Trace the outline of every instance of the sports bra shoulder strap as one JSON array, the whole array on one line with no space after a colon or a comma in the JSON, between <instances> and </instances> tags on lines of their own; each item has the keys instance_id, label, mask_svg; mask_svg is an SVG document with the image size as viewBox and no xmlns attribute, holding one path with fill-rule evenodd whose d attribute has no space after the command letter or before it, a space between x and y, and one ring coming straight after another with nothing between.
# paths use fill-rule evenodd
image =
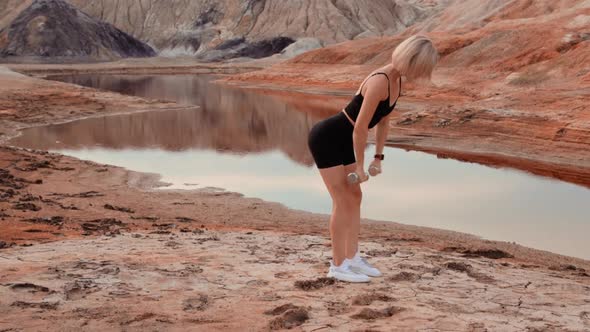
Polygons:
<instances>
[{"instance_id":1,"label":"sports bra shoulder strap","mask_svg":"<svg viewBox=\"0 0 590 332\"><path fill-rule=\"evenodd\" d=\"M390 82L389 78L387 74L382 72L377 72L372 74L363 81L360 88L360 94L362 94L362 89L364 85L369 78L373 76L381 74L386 76L386 77L388 81L388 100L390 97ZM401 80L401 77L400 78Z\"/></svg>"}]
</instances>

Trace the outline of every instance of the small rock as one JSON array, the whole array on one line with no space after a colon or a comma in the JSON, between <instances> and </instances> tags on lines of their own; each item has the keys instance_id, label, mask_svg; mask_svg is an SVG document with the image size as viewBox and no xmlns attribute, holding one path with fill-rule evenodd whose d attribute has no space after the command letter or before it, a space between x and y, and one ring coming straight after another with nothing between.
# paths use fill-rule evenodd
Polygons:
<instances>
[{"instance_id":1,"label":"small rock","mask_svg":"<svg viewBox=\"0 0 590 332\"><path fill-rule=\"evenodd\" d=\"M434 126L436 127L443 128L449 126L452 122L452 120L448 119L441 119L435 123Z\"/></svg>"},{"instance_id":2,"label":"small rock","mask_svg":"<svg viewBox=\"0 0 590 332\"><path fill-rule=\"evenodd\" d=\"M11 306L14 306L22 308L37 308L49 310L56 310L59 305L59 302L34 302L16 301L11 304Z\"/></svg>"},{"instance_id":3,"label":"small rock","mask_svg":"<svg viewBox=\"0 0 590 332\"><path fill-rule=\"evenodd\" d=\"M180 222L187 222L185 223L196 221L196 220L191 218L185 217L176 217L175 219L179 221Z\"/></svg>"},{"instance_id":4,"label":"small rock","mask_svg":"<svg viewBox=\"0 0 590 332\"><path fill-rule=\"evenodd\" d=\"M329 285L333 285L335 282L335 278L330 278L323 277L313 280L309 280L297 281L294 283L295 287L301 289L305 291L316 290L325 287Z\"/></svg>"},{"instance_id":5,"label":"small rock","mask_svg":"<svg viewBox=\"0 0 590 332\"><path fill-rule=\"evenodd\" d=\"M2 241L0 241L0 249L3 249L12 247L15 244L13 243L9 244L9 243Z\"/></svg>"},{"instance_id":6,"label":"small rock","mask_svg":"<svg viewBox=\"0 0 590 332\"><path fill-rule=\"evenodd\" d=\"M188 298L183 301L183 310L186 311L202 311L206 309L210 304L210 302L209 297L205 294L199 294L199 296L195 297Z\"/></svg>"},{"instance_id":7,"label":"small rock","mask_svg":"<svg viewBox=\"0 0 590 332\"><path fill-rule=\"evenodd\" d=\"M462 272L467 272L471 270L472 268L472 266L471 265L460 262L449 262L445 264L445 267L451 270Z\"/></svg>"},{"instance_id":8,"label":"small rock","mask_svg":"<svg viewBox=\"0 0 590 332\"><path fill-rule=\"evenodd\" d=\"M377 310L369 308L365 308L355 315L351 316L351 318L355 319L372 320L390 317L397 313L399 313L405 309L397 307L392 306L381 310Z\"/></svg>"},{"instance_id":9,"label":"small rock","mask_svg":"<svg viewBox=\"0 0 590 332\"><path fill-rule=\"evenodd\" d=\"M291 309L287 311L280 317L276 318L270 322L269 327L272 330L286 329L290 329L294 327L299 326L309 319L309 314L307 310L303 308L299 308L295 309Z\"/></svg>"},{"instance_id":10,"label":"small rock","mask_svg":"<svg viewBox=\"0 0 590 332\"><path fill-rule=\"evenodd\" d=\"M104 207L106 209L123 212L127 213L131 213L131 214L135 213L135 211L129 208L116 206L109 204L105 204Z\"/></svg>"},{"instance_id":11,"label":"small rock","mask_svg":"<svg viewBox=\"0 0 590 332\"><path fill-rule=\"evenodd\" d=\"M13 205L13 208L18 210L25 211L38 211L42 208L32 203L17 203Z\"/></svg>"},{"instance_id":12,"label":"small rock","mask_svg":"<svg viewBox=\"0 0 590 332\"><path fill-rule=\"evenodd\" d=\"M363 306L372 304L374 301L378 301L389 302L396 300L384 294L373 293L371 294L366 294L355 296L353 299L353 305L363 305Z\"/></svg>"},{"instance_id":13,"label":"small rock","mask_svg":"<svg viewBox=\"0 0 590 332\"><path fill-rule=\"evenodd\" d=\"M43 292L47 293L50 292L49 288L42 286L36 285L32 283L18 283L14 284L11 284L10 287L13 290L26 290L33 293L39 292Z\"/></svg>"},{"instance_id":14,"label":"small rock","mask_svg":"<svg viewBox=\"0 0 590 332\"><path fill-rule=\"evenodd\" d=\"M463 252L464 257L484 257L492 259L510 258L514 258L514 256L504 251L497 249L479 249L477 250L467 250Z\"/></svg>"},{"instance_id":15,"label":"small rock","mask_svg":"<svg viewBox=\"0 0 590 332\"><path fill-rule=\"evenodd\" d=\"M291 303L289 303L277 307L271 310L268 310L264 312L264 314L269 315L279 315L291 309L297 309L301 307L297 306L296 306Z\"/></svg>"},{"instance_id":16,"label":"small rock","mask_svg":"<svg viewBox=\"0 0 590 332\"><path fill-rule=\"evenodd\" d=\"M396 282L405 281L414 282L420 279L420 276L416 274L409 272L404 271L388 278L387 280L391 282Z\"/></svg>"}]
</instances>

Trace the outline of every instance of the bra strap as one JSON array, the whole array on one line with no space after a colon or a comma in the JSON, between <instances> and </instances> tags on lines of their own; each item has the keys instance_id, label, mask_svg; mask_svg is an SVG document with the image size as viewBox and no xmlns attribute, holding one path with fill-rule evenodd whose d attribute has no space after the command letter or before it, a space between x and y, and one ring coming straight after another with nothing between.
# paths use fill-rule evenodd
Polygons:
<instances>
[{"instance_id":1,"label":"bra strap","mask_svg":"<svg viewBox=\"0 0 590 332\"><path fill-rule=\"evenodd\" d=\"M362 95L362 89L365 83L367 82L370 77L380 74L385 75L388 81L388 102L390 99L390 81L388 75L382 72L377 72L364 79L366 80L362 82L360 89L360 95ZM400 86L401 88L401 84L400 82ZM401 81L401 76L400 79Z\"/></svg>"},{"instance_id":2,"label":"bra strap","mask_svg":"<svg viewBox=\"0 0 590 332\"><path fill-rule=\"evenodd\" d=\"M387 74L383 73L386 77L388 81L388 106L390 102L390 82L389 78Z\"/></svg>"}]
</instances>

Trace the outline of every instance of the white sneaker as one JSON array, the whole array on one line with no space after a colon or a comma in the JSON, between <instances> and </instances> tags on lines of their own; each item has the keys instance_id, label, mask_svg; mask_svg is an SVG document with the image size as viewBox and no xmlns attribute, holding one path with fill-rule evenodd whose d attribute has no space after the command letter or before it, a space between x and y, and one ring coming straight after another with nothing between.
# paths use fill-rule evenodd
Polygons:
<instances>
[{"instance_id":1,"label":"white sneaker","mask_svg":"<svg viewBox=\"0 0 590 332\"><path fill-rule=\"evenodd\" d=\"M331 259L330 264L329 273L328 271L327 277L335 278L335 279L343 281L356 283L365 282L369 282L370 278L366 275L355 272L350 269L350 260L346 258L340 266L335 266Z\"/></svg>"},{"instance_id":2,"label":"white sneaker","mask_svg":"<svg viewBox=\"0 0 590 332\"><path fill-rule=\"evenodd\" d=\"M360 252L358 250L353 258L349 260L350 268L352 271L366 275L372 277L380 277L382 274L378 269L374 267L364 258L360 256Z\"/></svg>"}]
</instances>

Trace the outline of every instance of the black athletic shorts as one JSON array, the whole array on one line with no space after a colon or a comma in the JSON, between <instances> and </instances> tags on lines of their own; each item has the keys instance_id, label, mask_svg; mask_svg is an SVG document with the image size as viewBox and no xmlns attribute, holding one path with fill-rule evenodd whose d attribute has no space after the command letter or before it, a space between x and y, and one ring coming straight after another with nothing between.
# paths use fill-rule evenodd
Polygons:
<instances>
[{"instance_id":1,"label":"black athletic shorts","mask_svg":"<svg viewBox=\"0 0 590 332\"><path fill-rule=\"evenodd\" d=\"M309 134L308 141L309 148L317 166L319 169L342 165L347 165L355 163L354 147L353 142L353 131L354 127L343 112L338 113L315 124L312 128Z\"/></svg>"}]
</instances>

